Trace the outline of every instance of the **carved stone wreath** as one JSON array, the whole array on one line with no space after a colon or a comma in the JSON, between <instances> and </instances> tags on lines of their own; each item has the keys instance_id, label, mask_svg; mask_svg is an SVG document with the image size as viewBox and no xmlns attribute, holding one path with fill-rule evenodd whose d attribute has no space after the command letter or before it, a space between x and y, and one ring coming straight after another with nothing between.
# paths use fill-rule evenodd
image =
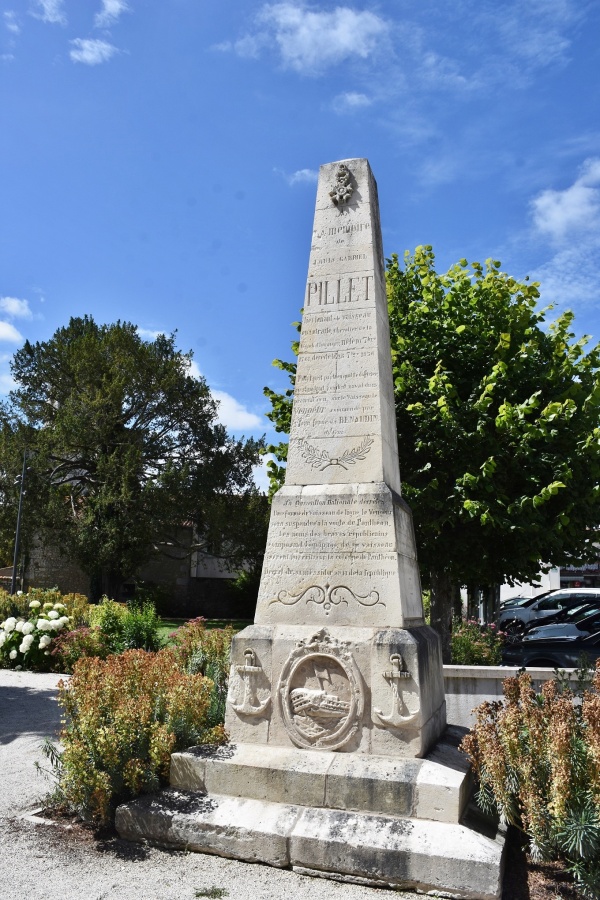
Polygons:
<instances>
[{"instance_id":1,"label":"carved stone wreath","mask_svg":"<svg viewBox=\"0 0 600 900\"><path fill-rule=\"evenodd\" d=\"M293 743L302 748L335 750L345 745L358 730L362 718L364 703L358 668L347 645L332 638L325 628L311 638L299 643L284 665L278 685L277 692L282 718L286 729Z\"/></svg>"},{"instance_id":2,"label":"carved stone wreath","mask_svg":"<svg viewBox=\"0 0 600 900\"><path fill-rule=\"evenodd\" d=\"M299 445L302 456L311 467L323 471L330 466L339 466L346 470L351 466L355 465L358 460L363 461L375 440L370 437L366 437L360 445L350 450L345 451L340 457L331 457L327 450L319 450L310 444L305 439L299 440Z\"/></svg>"}]
</instances>

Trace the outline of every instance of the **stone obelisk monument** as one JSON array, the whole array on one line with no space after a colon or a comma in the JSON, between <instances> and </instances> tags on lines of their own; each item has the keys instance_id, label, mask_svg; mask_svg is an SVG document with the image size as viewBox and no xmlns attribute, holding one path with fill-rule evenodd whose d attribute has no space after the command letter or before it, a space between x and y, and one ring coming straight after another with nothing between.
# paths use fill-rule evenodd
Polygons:
<instances>
[{"instance_id":1,"label":"stone obelisk monument","mask_svg":"<svg viewBox=\"0 0 600 900\"><path fill-rule=\"evenodd\" d=\"M438 637L424 622L419 576L411 514L401 495L383 255L376 184L366 159L353 159L321 166L304 307L285 484L274 497L255 622L234 638L226 720L230 743L221 749L199 748L172 755L171 790L118 808L117 827L124 838L151 838L158 842L373 884L446 891L450 896L491 900L499 895L501 845L460 823L469 794L467 764L445 732L443 673Z\"/></svg>"}]
</instances>

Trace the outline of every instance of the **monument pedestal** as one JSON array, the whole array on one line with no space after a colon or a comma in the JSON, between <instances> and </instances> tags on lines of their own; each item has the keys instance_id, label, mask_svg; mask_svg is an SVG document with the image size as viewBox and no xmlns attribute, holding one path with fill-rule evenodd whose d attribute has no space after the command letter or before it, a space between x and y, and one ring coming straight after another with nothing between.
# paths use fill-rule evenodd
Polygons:
<instances>
[{"instance_id":1,"label":"monument pedestal","mask_svg":"<svg viewBox=\"0 0 600 900\"><path fill-rule=\"evenodd\" d=\"M425 623L411 513L401 494L384 268L376 185L366 159L324 165L320 172L296 377L285 486L274 496L255 621L233 640L226 723L231 743L220 749L197 749L172 755L171 790L118 808L116 828L125 837L293 868L304 873L481 900L496 900L500 893L502 836L481 833L464 819L469 792L468 764L446 726L442 662L438 637Z\"/></svg>"}]
</instances>

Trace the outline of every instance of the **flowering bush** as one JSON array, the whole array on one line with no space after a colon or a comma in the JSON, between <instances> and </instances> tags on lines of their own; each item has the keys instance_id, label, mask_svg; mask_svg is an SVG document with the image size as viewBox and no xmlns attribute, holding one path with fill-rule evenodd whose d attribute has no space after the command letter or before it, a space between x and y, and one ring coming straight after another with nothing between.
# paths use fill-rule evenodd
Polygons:
<instances>
[{"instance_id":1,"label":"flowering bush","mask_svg":"<svg viewBox=\"0 0 600 900\"><path fill-rule=\"evenodd\" d=\"M478 802L485 811L498 811L505 821L523 829L529 837L532 856L536 859L562 856L585 897L600 898L600 660L596 666L592 690L582 690L578 697L558 679L545 683L539 696L532 690L530 674L524 673L504 680L504 702L484 703L478 708L476 725L460 746L469 756L479 781Z\"/></svg>"},{"instance_id":2,"label":"flowering bush","mask_svg":"<svg viewBox=\"0 0 600 900\"><path fill-rule=\"evenodd\" d=\"M60 683L59 702L67 716L67 723L61 733L62 754L52 745L46 750L58 777L58 796L68 808L79 813L85 819L106 825L112 818L116 805L140 793L156 790L168 776L171 753L197 743L218 743L226 739L222 725L210 729L207 719L213 684L207 677L182 673L170 649L151 654L139 649L106 658L82 658L76 663L69 684Z\"/></svg>"},{"instance_id":3,"label":"flowering bush","mask_svg":"<svg viewBox=\"0 0 600 900\"><path fill-rule=\"evenodd\" d=\"M76 593L63 594L56 588L31 588L25 593L18 591L14 596L3 590L0 590L0 620L12 617L23 617L27 618L30 612L30 602L39 601L41 609L46 602L52 605L62 603L66 608L66 614L73 619L73 625L87 624L89 613L89 599L84 595Z\"/></svg>"},{"instance_id":4,"label":"flowering bush","mask_svg":"<svg viewBox=\"0 0 600 900\"><path fill-rule=\"evenodd\" d=\"M10 616L0 623L0 666L6 668L47 670L51 669L50 648L54 637L70 625L70 618L65 614L66 608L62 602L52 603L48 602L43 604L40 600L34 599L29 601L29 618Z\"/></svg>"},{"instance_id":5,"label":"flowering bush","mask_svg":"<svg viewBox=\"0 0 600 900\"><path fill-rule=\"evenodd\" d=\"M75 663L82 657L94 656L104 659L109 655L110 651L107 639L100 629L96 627L80 626L73 630L61 632L54 640L50 654L54 663L53 668L57 671L63 673L72 673Z\"/></svg>"},{"instance_id":6,"label":"flowering bush","mask_svg":"<svg viewBox=\"0 0 600 900\"><path fill-rule=\"evenodd\" d=\"M481 625L474 619L465 620L454 619L452 627L451 642L452 663L458 665L500 665L502 648L504 641L504 633L498 629L496 625Z\"/></svg>"}]
</instances>

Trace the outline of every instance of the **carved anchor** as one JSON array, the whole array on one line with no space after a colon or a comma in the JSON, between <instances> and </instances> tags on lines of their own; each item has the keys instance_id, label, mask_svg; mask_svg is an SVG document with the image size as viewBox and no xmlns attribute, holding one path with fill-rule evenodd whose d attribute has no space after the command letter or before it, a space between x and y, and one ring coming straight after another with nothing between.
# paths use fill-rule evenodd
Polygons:
<instances>
[{"instance_id":1,"label":"carved anchor","mask_svg":"<svg viewBox=\"0 0 600 900\"><path fill-rule=\"evenodd\" d=\"M374 711L381 722L392 727L397 727L407 724L417 718L418 712L405 716L401 714L402 707L405 706L401 696L400 682L411 677L410 673L404 667L404 663L402 657L398 654L392 654L389 659L392 664L392 670L383 673L383 677L389 682L392 690L392 707L389 715L385 716L381 710L375 708Z\"/></svg>"},{"instance_id":2,"label":"carved anchor","mask_svg":"<svg viewBox=\"0 0 600 900\"><path fill-rule=\"evenodd\" d=\"M262 671L261 665L255 665L256 659L254 650L248 648L244 651L245 665L237 665L235 668L242 678L244 685L244 694L242 704L232 704L233 709L238 713L253 716L259 715L265 711L270 702L270 694L262 703L255 697L254 679L256 675Z\"/></svg>"}]
</instances>

